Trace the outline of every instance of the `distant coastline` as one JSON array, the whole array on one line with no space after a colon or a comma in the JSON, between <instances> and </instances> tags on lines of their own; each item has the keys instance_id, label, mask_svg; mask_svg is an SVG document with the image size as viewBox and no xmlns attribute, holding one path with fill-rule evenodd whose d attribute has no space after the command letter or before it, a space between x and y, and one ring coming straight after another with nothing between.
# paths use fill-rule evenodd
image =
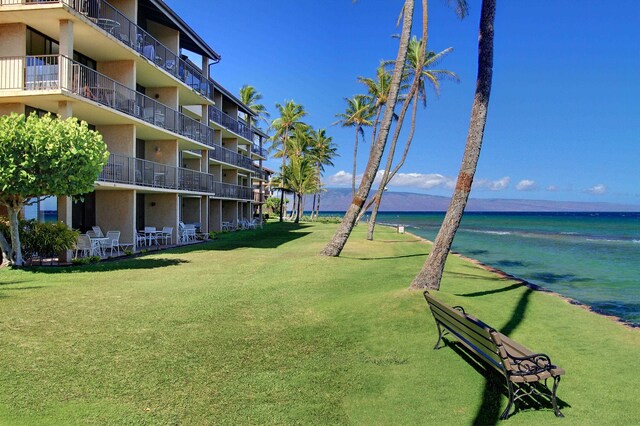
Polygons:
<instances>
[{"instance_id":1,"label":"distant coastline","mask_svg":"<svg viewBox=\"0 0 640 426\"><path fill-rule=\"evenodd\" d=\"M551 213L572 212L581 213L630 212L640 212L640 205L597 202L586 202L534 200L496 199L481 199L471 198L467 206L467 212L485 213L490 212L505 212ZM443 212L447 210L450 201L450 197L435 196L431 195L405 192L386 191L379 211L390 212L412 212L416 213ZM328 188L326 193L323 193L320 207L322 212L343 212L347 210L352 200L350 188ZM312 197L307 197L305 209L311 210Z\"/></svg>"}]
</instances>

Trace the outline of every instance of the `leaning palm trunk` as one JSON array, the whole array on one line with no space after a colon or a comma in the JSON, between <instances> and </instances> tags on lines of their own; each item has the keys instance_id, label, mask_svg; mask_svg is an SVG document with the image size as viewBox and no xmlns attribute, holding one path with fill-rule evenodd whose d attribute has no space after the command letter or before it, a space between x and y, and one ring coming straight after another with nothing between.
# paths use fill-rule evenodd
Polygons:
<instances>
[{"instance_id":1,"label":"leaning palm trunk","mask_svg":"<svg viewBox=\"0 0 640 426\"><path fill-rule=\"evenodd\" d=\"M367 240L373 240L373 236L378 212L386 186L405 162L414 134L418 100L418 89L421 78L422 66L419 66L420 72L414 73L414 79L402 107L389 151L386 164L378 190L373 200L374 204L368 226ZM413 105L411 117L411 127L401 160L391 173L391 171L397 143L409 104L413 101ZM428 9L427 0L422 0L423 13L422 28L422 35L421 62L426 58L426 49L428 33Z\"/></svg>"},{"instance_id":2,"label":"leaning palm trunk","mask_svg":"<svg viewBox=\"0 0 640 426\"><path fill-rule=\"evenodd\" d=\"M318 218L320 209L321 193L322 192L318 192L317 202L316 211L316 216L315 214L316 219Z\"/></svg>"},{"instance_id":3,"label":"leaning palm trunk","mask_svg":"<svg viewBox=\"0 0 640 426\"><path fill-rule=\"evenodd\" d=\"M360 128L357 124L355 127L356 131L355 135L354 154L353 168L352 179L352 197L355 197L356 189L356 185L357 161L358 145L359 141L358 140L358 136L360 129Z\"/></svg>"},{"instance_id":4,"label":"leaning palm trunk","mask_svg":"<svg viewBox=\"0 0 640 426\"><path fill-rule=\"evenodd\" d=\"M404 69L413 19L414 0L406 0L403 9L403 22L400 43L392 77L387 105L376 141L375 146L371 151L367 165L357 192L339 227L331 240L320 254L330 256L339 256L347 241L355 225L355 221L368 196L380 164L388 137L398 95L401 80Z\"/></svg>"},{"instance_id":5,"label":"leaning palm trunk","mask_svg":"<svg viewBox=\"0 0 640 426\"><path fill-rule=\"evenodd\" d=\"M314 221L315 219L315 212L316 206L317 192L314 192L312 204L311 215L311 221Z\"/></svg>"},{"instance_id":6,"label":"leaning palm trunk","mask_svg":"<svg viewBox=\"0 0 640 426\"><path fill-rule=\"evenodd\" d=\"M391 181L397 172L403 165L406 159L414 135L418 101L416 89L413 94L414 97L412 111L410 132L407 139L402 157L394 169L390 171L392 163L399 131L396 131L393 142L390 148L388 160L377 192L373 200L374 204L368 226L368 230L367 239L372 241L378 213L386 185ZM406 111L403 104L403 109L400 120L404 120L404 114ZM409 103L411 99L411 93L405 102Z\"/></svg>"},{"instance_id":7,"label":"leaning palm trunk","mask_svg":"<svg viewBox=\"0 0 640 426\"><path fill-rule=\"evenodd\" d=\"M424 288L439 289L445 263L456 232L460 224L471 189L476 168L479 157L487 115L492 79L494 25L496 0L483 0L481 13L478 55L478 73L475 97L473 103L469 129L461 167L452 199L431 251L422 269L411 284L411 288Z\"/></svg>"}]
</instances>

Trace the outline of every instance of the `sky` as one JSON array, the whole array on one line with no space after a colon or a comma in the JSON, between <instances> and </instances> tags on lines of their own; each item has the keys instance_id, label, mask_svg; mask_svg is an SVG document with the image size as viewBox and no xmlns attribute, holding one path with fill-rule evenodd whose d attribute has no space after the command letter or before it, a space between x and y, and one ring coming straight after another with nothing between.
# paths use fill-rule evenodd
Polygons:
<instances>
[{"instance_id":1,"label":"sky","mask_svg":"<svg viewBox=\"0 0 640 426\"><path fill-rule=\"evenodd\" d=\"M479 198L539 199L565 201L611 202L640 205L640 1L630 0L612 2L563 0L510 1L498 0L495 27L493 83L482 151L471 196ZM223 59L211 68L213 78L237 95L241 86L249 83L264 95L263 102L275 119L275 104L291 99L303 105L308 113L305 121L315 128L325 128L339 148L334 167L327 167L323 181L329 186L350 186L353 163L354 129L335 125L337 114L346 110L345 98L367 91L356 77L374 77L378 62L396 57L398 45L396 23L403 0L195 0L189 1L165 0ZM469 0L470 14L461 21L444 0L429 1L429 30L428 49L437 52L449 47L454 49L438 66L456 72L461 82L443 81L439 98L430 89L426 109L420 109L410 155L399 175L388 185L390 190L451 196L464 149L477 71L477 42L480 0ZM358 174L364 170L371 140L368 132L358 155ZM414 21L414 34L421 36L419 13ZM264 165L278 171L279 162L269 159Z\"/></svg>"}]
</instances>

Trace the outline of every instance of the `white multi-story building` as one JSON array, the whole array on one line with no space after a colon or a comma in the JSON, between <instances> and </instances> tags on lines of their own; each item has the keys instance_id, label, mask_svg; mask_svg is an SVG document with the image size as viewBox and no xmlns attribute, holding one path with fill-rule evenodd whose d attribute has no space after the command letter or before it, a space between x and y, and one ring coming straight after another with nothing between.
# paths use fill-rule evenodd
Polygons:
<instances>
[{"instance_id":1,"label":"white multi-story building","mask_svg":"<svg viewBox=\"0 0 640 426\"><path fill-rule=\"evenodd\" d=\"M54 112L63 117L76 116L102 134L110 153L108 162L95 184L94 191L75 203L67 197L56 199L57 219L82 232L94 225L121 231L121 241L134 241L136 231L148 226L174 228L173 241L179 241L178 222L199 223L202 232L221 229L222 223L249 219L265 197L253 192L267 176L261 165L266 155L262 145L267 135L250 125L253 111L209 76L210 65L219 61L220 56L172 10L160 0L0 0L0 114ZM201 57L201 64L195 64L188 58Z\"/></svg>"}]
</instances>

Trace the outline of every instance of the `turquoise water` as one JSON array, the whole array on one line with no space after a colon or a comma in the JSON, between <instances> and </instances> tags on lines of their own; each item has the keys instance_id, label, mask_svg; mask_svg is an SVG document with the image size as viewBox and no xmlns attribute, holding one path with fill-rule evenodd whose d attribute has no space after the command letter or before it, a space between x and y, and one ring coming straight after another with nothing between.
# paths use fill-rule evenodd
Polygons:
<instances>
[{"instance_id":1,"label":"turquoise water","mask_svg":"<svg viewBox=\"0 0 640 426\"><path fill-rule=\"evenodd\" d=\"M465 213L461 226L455 238L452 249L535 284L588 305L598 312L616 316L633 325L640 326L640 213ZM404 224L408 231L431 240L435 238L443 218L443 213L401 213L380 213L379 223Z\"/></svg>"}]
</instances>

